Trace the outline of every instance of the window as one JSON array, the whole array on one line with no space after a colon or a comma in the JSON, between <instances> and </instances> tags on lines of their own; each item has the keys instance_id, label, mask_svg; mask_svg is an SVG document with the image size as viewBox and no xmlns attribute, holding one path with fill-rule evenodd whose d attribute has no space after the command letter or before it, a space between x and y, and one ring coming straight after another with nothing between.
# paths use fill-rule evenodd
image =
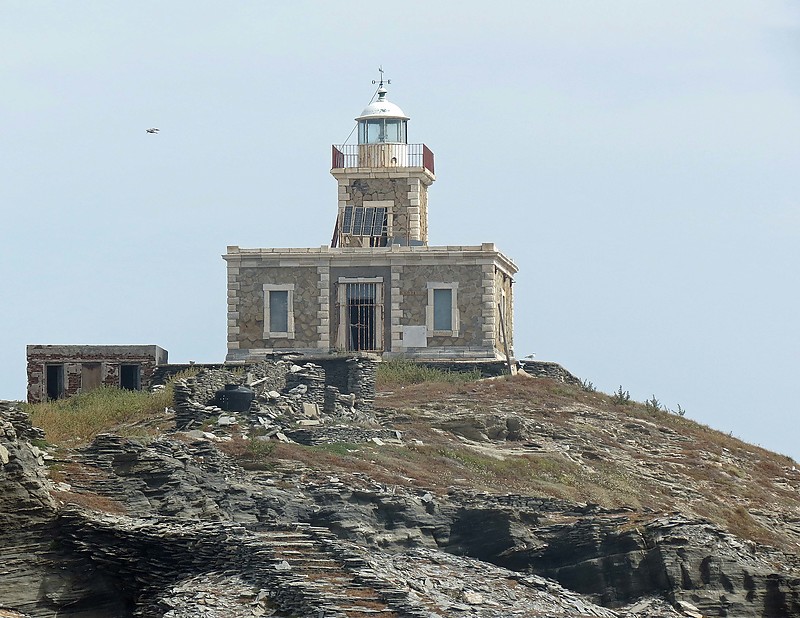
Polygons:
<instances>
[{"instance_id":1,"label":"window","mask_svg":"<svg viewBox=\"0 0 800 618\"><path fill-rule=\"evenodd\" d=\"M295 335L294 330L293 300L294 284L263 284L265 313L264 322L264 338L284 338L293 339Z\"/></svg>"},{"instance_id":2,"label":"window","mask_svg":"<svg viewBox=\"0 0 800 618\"><path fill-rule=\"evenodd\" d=\"M428 336L450 336L457 337L459 332L459 316L457 298L458 282L452 283L428 283L428 301L426 317Z\"/></svg>"},{"instance_id":3,"label":"window","mask_svg":"<svg viewBox=\"0 0 800 618\"><path fill-rule=\"evenodd\" d=\"M269 328L269 332L288 332L288 291L284 290L274 290L269 292L269 317L270 315Z\"/></svg>"},{"instance_id":4,"label":"window","mask_svg":"<svg viewBox=\"0 0 800 618\"><path fill-rule=\"evenodd\" d=\"M453 290L449 289L433 289L433 329L436 331L452 330L452 298Z\"/></svg>"}]
</instances>

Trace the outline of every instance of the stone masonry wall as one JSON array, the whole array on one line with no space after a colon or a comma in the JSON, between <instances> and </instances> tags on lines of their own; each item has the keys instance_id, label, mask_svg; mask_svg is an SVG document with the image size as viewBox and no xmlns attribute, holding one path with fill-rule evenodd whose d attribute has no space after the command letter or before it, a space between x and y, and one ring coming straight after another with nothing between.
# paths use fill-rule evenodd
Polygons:
<instances>
[{"instance_id":1,"label":"stone masonry wall","mask_svg":"<svg viewBox=\"0 0 800 618\"><path fill-rule=\"evenodd\" d=\"M382 177L372 178L340 179L339 190L339 208L341 213L346 205L361 206L367 201L379 201L388 200L393 202L392 213L391 235L402 244L407 244L410 239L427 245L428 237L427 204L427 186L418 176L409 177L405 172L379 171L371 172Z\"/></svg>"},{"instance_id":2,"label":"stone masonry wall","mask_svg":"<svg viewBox=\"0 0 800 618\"><path fill-rule=\"evenodd\" d=\"M237 295L233 298L229 297L229 319L236 324L229 325L229 341L237 341L240 348L274 350L299 348L300 349L317 349L320 338L320 319L318 315L320 278L317 267L306 266L300 267L276 266L242 266L237 269L229 269L229 281L238 284ZM265 321L265 294L263 288L263 284L293 284L294 326L294 339L276 338L264 339Z\"/></svg>"},{"instance_id":3,"label":"stone masonry wall","mask_svg":"<svg viewBox=\"0 0 800 618\"><path fill-rule=\"evenodd\" d=\"M407 265L403 267L400 287L402 294L402 302L400 306L402 310L401 324L411 326L425 326L428 301L427 282L438 282L445 283L458 282L457 303L460 316L459 333L457 337L428 337L428 347L441 347L466 346L480 348L483 343L483 321L481 313L483 290L480 266L472 265L437 264L435 265Z\"/></svg>"},{"instance_id":4,"label":"stone masonry wall","mask_svg":"<svg viewBox=\"0 0 800 618\"><path fill-rule=\"evenodd\" d=\"M243 250L231 246L225 258L228 263L228 352L226 360L230 362L247 362L277 353L325 354L335 349L344 338L339 331L338 278L381 278L383 285L384 352L388 357L399 354L420 358L497 359L505 357L499 332L498 301L505 290L507 303L511 305L511 278L517 268L489 242L479 246L430 247L392 245L388 247L268 249ZM295 338L264 340L264 284L293 285L293 314L295 322ZM457 284L458 334L427 337L428 283ZM513 328L513 316L509 307L509 334Z\"/></svg>"},{"instance_id":5,"label":"stone masonry wall","mask_svg":"<svg viewBox=\"0 0 800 618\"><path fill-rule=\"evenodd\" d=\"M417 194L416 197L419 201L420 230L421 238L426 245L428 241L428 196L427 187L421 181L417 180L411 187L410 195Z\"/></svg>"}]
</instances>

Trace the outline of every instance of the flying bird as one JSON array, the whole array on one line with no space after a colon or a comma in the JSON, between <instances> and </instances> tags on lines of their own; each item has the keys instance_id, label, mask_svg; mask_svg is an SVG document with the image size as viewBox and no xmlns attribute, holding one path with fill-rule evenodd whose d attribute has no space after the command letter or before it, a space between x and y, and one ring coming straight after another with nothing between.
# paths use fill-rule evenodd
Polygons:
<instances>
[{"instance_id":1,"label":"flying bird","mask_svg":"<svg viewBox=\"0 0 800 618\"><path fill-rule=\"evenodd\" d=\"M147 131L146 132L150 134L158 134L160 129L158 128L149 128L145 130Z\"/></svg>"}]
</instances>

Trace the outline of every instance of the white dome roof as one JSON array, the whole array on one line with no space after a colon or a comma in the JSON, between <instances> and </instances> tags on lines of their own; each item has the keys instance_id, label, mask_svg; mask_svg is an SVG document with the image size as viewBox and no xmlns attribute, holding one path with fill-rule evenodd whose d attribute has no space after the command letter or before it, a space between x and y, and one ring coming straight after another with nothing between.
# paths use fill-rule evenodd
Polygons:
<instances>
[{"instance_id":1,"label":"white dome roof","mask_svg":"<svg viewBox=\"0 0 800 618\"><path fill-rule=\"evenodd\" d=\"M381 87L378 91L379 95L377 100L369 104L356 119L358 121L370 118L397 118L405 120L409 119L399 107L385 98L386 90Z\"/></svg>"}]
</instances>

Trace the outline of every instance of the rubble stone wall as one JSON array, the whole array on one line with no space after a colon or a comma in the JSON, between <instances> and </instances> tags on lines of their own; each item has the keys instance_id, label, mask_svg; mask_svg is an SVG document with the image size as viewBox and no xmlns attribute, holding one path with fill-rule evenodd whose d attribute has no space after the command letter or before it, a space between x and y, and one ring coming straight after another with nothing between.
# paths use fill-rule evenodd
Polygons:
<instances>
[{"instance_id":1,"label":"rubble stone wall","mask_svg":"<svg viewBox=\"0 0 800 618\"><path fill-rule=\"evenodd\" d=\"M400 432L389 429L370 429L351 426L340 426L309 429L298 429L286 431L286 435L296 442L308 446L335 443L343 443L356 444L369 442L376 438L380 440L401 440Z\"/></svg>"},{"instance_id":2,"label":"rubble stone wall","mask_svg":"<svg viewBox=\"0 0 800 618\"><path fill-rule=\"evenodd\" d=\"M340 356L318 356L293 359L297 364L302 366L307 363L313 363L320 366L323 370L325 387L331 386L336 388L338 392L344 395L353 394L359 402L359 408L365 410L372 410L375 397L376 379L377 366L380 361L378 356L363 355L357 356L344 355Z\"/></svg>"},{"instance_id":3,"label":"rubble stone wall","mask_svg":"<svg viewBox=\"0 0 800 618\"><path fill-rule=\"evenodd\" d=\"M354 394L360 403L360 408L366 410L372 410L375 398L376 382L377 362L368 358L362 357L348 359L347 363L348 367L346 388L342 393Z\"/></svg>"},{"instance_id":4,"label":"rubble stone wall","mask_svg":"<svg viewBox=\"0 0 800 618\"><path fill-rule=\"evenodd\" d=\"M267 360L249 365L201 370L197 375L176 379L174 386L174 403L176 415L176 426L182 428L200 424L222 412L215 404L216 394L228 384L244 385L253 388L256 398L253 410L258 414L259 401L269 401L271 406L282 404L295 406L301 410L306 403L321 409L326 407L326 387L330 386L343 395L353 395L352 406L362 413L372 411L374 401L377 359L368 357L339 356L332 357Z\"/></svg>"},{"instance_id":5,"label":"rubble stone wall","mask_svg":"<svg viewBox=\"0 0 800 618\"><path fill-rule=\"evenodd\" d=\"M152 385L165 385L169 380L182 373L196 371L216 369L222 369L225 367L223 363L185 363L179 364L172 363L164 365L160 365L155 369L152 379Z\"/></svg>"},{"instance_id":6,"label":"rubble stone wall","mask_svg":"<svg viewBox=\"0 0 800 618\"><path fill-rule=\"evenodd\" d=\"M436 360L416 361L422 365L436 369L458 373L467 373L475 370L479 372L482 378L496 377L509 374L508 366L505 360L497 361L456 361L445 359L440 361Z\"/></svg>"}]
</instances>

